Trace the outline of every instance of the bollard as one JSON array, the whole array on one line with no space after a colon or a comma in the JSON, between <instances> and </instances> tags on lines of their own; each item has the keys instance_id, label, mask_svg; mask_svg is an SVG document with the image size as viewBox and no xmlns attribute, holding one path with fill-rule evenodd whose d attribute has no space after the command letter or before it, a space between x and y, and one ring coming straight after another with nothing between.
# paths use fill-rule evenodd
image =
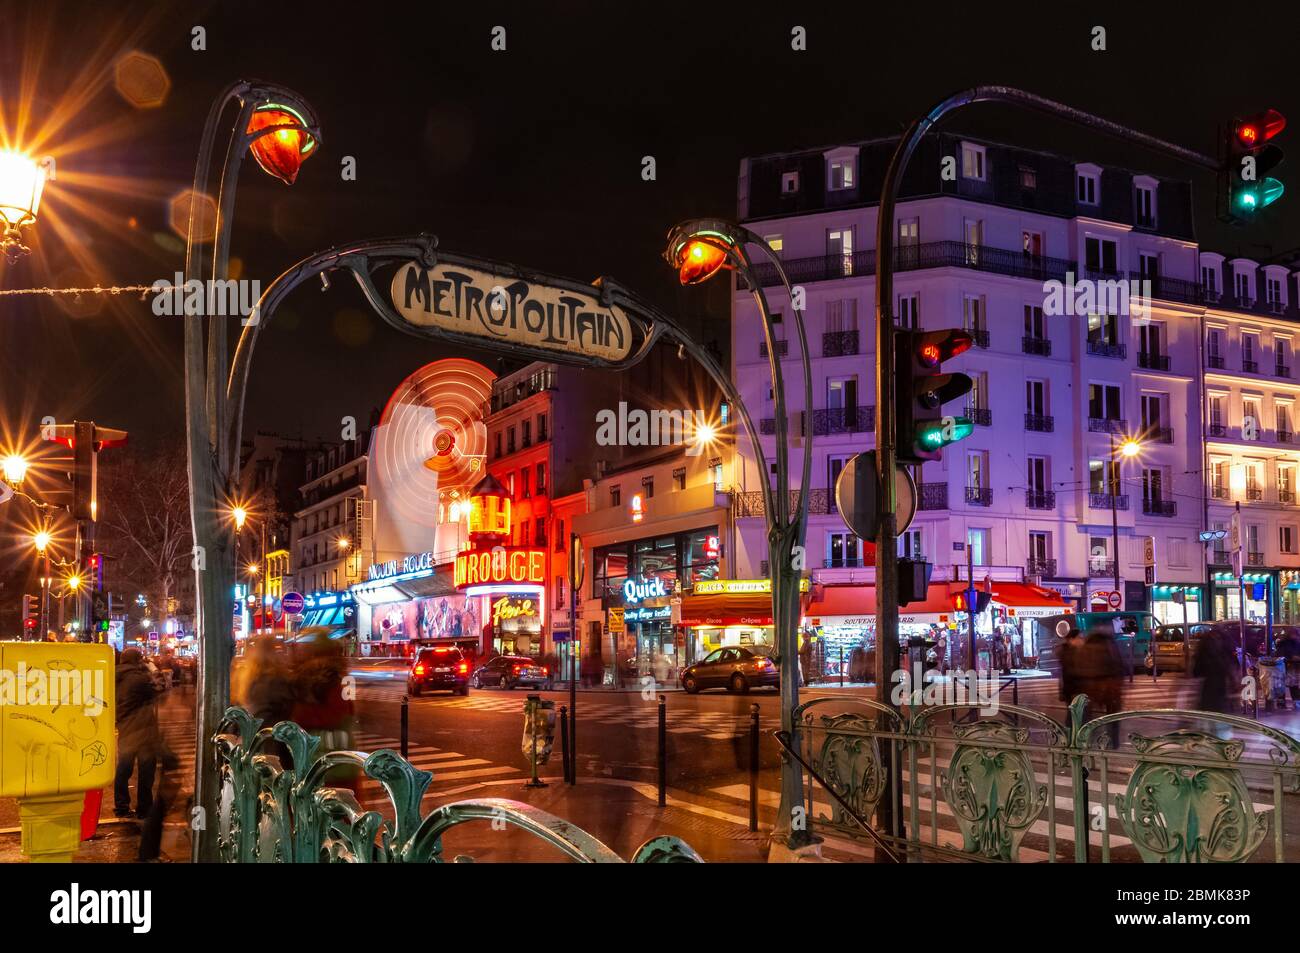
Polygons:
<instances>
[{"instance_id":1,"label":"bollard","mask_svg":"<svg viewBox=\"0 0 1300 953\"><path fill-rule=\"evenodd\" d=\"M400 751L401 757L405 760L409 760L409 696L404 694L401 701L400 716Z\"/></svg>"},{"instance_id":2,"label":"bollard","mask_svg":"<svg viewBox=\"0 0 1300 953\"><path fill-rule=\"evenodd\" d=\"M755 833L758 829L758 797L760 712L758 703L751 704L749 742L749 830Z\"/></svg>"},{"instance_id":3,"label":"bollard","mask_svg":"<svg viewBox=\"0 0 1300 953\"><path fill-rule=\"evenodd\" d=\"M844 654L842 645L839 649L839 664L840 686L842 689L844 686Z\"/></svg>"},{"instance_id":4,"label":"bollard","mask_svg":"<svg viewBox=\"0 0 1300 953\"><path fill-rule=\"evenodd\" d=\"M1018 684L1019 680L1015 679L1013 682L1013 704L1017 706L1019 705L1018 692Z\"/></svg>"},{"instance_id":5,"label":"bollard","mask_svg":"<svg viewBox=\"0 0 1300 953\"><path fill-rule=\"evenodd\" d=\"M666 776L667 772L666 759L666 696L660 694L658 702L658 803L661 807L666 806Z\"/></svg>"},{"instance_id":6,"label":"bollard","mask_svg":"<svg viewBox=\"0 0 1300 953\"><path fill-rule=\"evenodd\" d=\"M572 768L570 761L568 726L568 712L566 706L561 705L559 715L561 742L563 779L565 783L570 783L570 772Z\"/></svg>"}]
</instances>

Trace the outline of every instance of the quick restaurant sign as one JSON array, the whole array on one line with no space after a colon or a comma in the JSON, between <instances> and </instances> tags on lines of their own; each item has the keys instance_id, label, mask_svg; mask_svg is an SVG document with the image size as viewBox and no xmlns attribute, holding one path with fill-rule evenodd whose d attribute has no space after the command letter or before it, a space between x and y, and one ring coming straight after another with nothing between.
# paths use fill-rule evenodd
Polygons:
<instances>
[{"instance_id":1,"label":"quick restaurant sign","mask_svg":"<svg viewBox=\"0 0 1300 953\"><path fill-rule=\"evenodd\" d=\"M394 307L405 320L418 327L434 327L500 344L521 345L552 352L614 362L626 360L637 346L633 322L624 308L603 305L596 293L558 287L500 275L454 263L440 263L429 269L418 262L408 262L397 270L390 289Z\"/></svg>"}]
</instances>

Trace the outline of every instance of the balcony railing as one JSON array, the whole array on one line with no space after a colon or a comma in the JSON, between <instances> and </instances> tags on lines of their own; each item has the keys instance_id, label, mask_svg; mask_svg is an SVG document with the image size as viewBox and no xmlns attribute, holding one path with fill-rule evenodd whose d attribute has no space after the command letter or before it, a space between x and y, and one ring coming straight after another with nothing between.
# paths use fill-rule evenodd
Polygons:
<instances>
[{"instance_id":1,"label":"balcony railing","mask_svg":"<svg viewBox=\"0 0 1300 953\"><path fill-rule=\"evenodd\" d=\"M855 330L825 332L823 336L823 356L828 357L855 355L859 354L859 331Z\"/></svg>"},{"instance_id":2,"label":"balcony railing","mask_svg":"<svg viewBox=\"0 0 1300 953\"><path fill-rule=\"evenodd\" d=\"M969 406L965 408L964 414L971 420L973 424L986 427L992 425L992 408Z\"/></svg>"},{"instance_id":3,"label":"balcony railing","mask_svg":"<svg viewBox=\"0 0 1300 953\"><path fill-rule=\"evenodd\" d=\"M1207 356L1207 366L1216 369L1224 369L1226 366L1225 358L1221 355L1211 354Z\"/></svg>"},{"instance_id":4,"label":"balcony railing","mask_svg":"<svg viewBox=\"0 0 1300 953\"><path fill-rule=\"evenodd\" d=\"M1276 442L1283 443L1293 443L1294 435L1290 430L1277 430L1275 433Z\"/></svg>"},{"instance_id":5,"label":"balcony railing","mask_svg":"<svg viewBox=\"0 0 1300 953\"><path fill-rule=\"evenodd\" d=\"M1279 488L1278 493L1278 503L1291 504L1295 503L1296 499L1295 490L1287 488Z\"/></svg>"},{"instance_id":6,"label":"balcony railing","mask_svg":"<svg viewBox=\"0 0 1300 953\"><path fill-rule=\"evenodd\" d=\"M1056 576L1057 572L1057 560L1053 558L1035 558L1031 557L1026 564L1026 575L1051 578Z\"/></svg>"},{"instance_id":7,"label":"balcony railing","mask_svg":"<svg viewBox=\"0 0 1300 953\"><path fill-rule=\"evenodd\" d=\"M1041 510L1053 510L1056 506L1056 495L1055 491L1041 491L1027 490L1025 499L1027 508Z\"/></svg>"},{"instance_id":8,"label":"balcony railing","mask_svg":"<svg viewBox=\"0 0 1300 953\"><path fill-rule=\"evenodd\" d=\"M505 409L535 394L554 389L557 385L557 375L554 369L548 368L531 375L526 379L513 383L499 385L483 405L483 414L487 416Z\"/></svg>"},{"instance_id":9,"label":"balcony railing","mask_svg":"<svg viewBox=\"0 0 1300 953\"><path fill-rule=\"evenodd\" d=\"M1051 356L1051 339L1041 338L1027 335L1022 338L1022 352L1026 354L1041 356Z\"/></svg>"},{"instance_id":10,"label":"balcony railing","mask_svg":"<svg viewBox=\"0 0 1300 953\"><path fill-rule=\"evenodd\" d=\"M1231 560L1226 549L1220 548L1214 548L1210 550L1209 561L1211 565L1220 566L1226 566L1230 564Z\"/></svg>"},{"instance_id":11,"label":"balcony railing","mask_svg":"<svg viewBox=\"0 0 1300 953\"><path fill-rule=\"evenodd\" d=\"M1249 501L1258 501L1262 500L1262 488L1258 486L1247 486L1245 491L1246 499Z\"/></svg>"},{"instance_id":12,"label":"balcony railing","mask_svg":"<svg viewBox=\"0 0 1300 953\"><path fill-rule=\"evenodd\" d=\"M828 408L813 411L813 433L818 436L841 433L858 433L872 431L875 425L875 410L874 405L842 408Z\"/></svg>"},{"instance_id":13,"label":"balcony railing","mask_svg":"<svg viewBox=\"0 0 1300 953\"><path fill-rule=\"evenodd\" d=\"M1112 509L1112 501L1114 501L1114 509L1121 511L1127 511L1129 502L1127 494L1120 494L1116 496L1107 493L1089 492L1089 506L1094 509Z\"/></svg>"},{"instance_id":14,"label":"balcony railing","mask_svg":"<svg viewBox=\"0 0 1300 953\"><path fill-rule=\"evenodd\" d=\"M1227 500L1229 497L1229 490L1225 485L1217 484L1212 486L1211 491L1211 498Z\"/></svg>"},{"instance_id":15,"label":"balcony railing","mask_svg":"<svg viewBox=\"0 0 1300 953\"><path fill-rule=\"evenodd\" d=\"M1170 356L1166 354L1161 354L1139 350L1138 361L1140 368L1168 371L1171 366Z\"/></svg>"},{"instance_id":16,"label":"balcony railing","mask_svg":"<svg viewBox=\"0 0 1300 953\"><path fill-rule=\"evenodd\" d=\"M1259 365L1257 361L1243 359L1242 364L1242 371L1248 373L1258 373L1259 369Z\"/></svg>"},{"instance_id":17,"label":"balcony railing","mask_svg":"<svg viewBox=\"0 0 1300 953\"><path fill-rule=\"evenodd\" d=\"M732 493L732 507L733 515L738 518L756 517L765 519L766 515L762 491L738 491ZM833 489L815 488L809 492L809 515L828 515L836 512ZM793 489L789 491L788 502L791 512L796 510L799 504L799 490Z\"/></svg>"},{"instance_id":18,"label":"balcony railing","mask_svg":"<svg viewBox=\"0 0 1300 953\"><path fill-rule=\"evenodd\" d=\"M918 494L918 509L923 510L948 510L948 485L945 481L941 483L921 483L917 484Z\"/></svg>"},{"instance_id":19,"label":"balcony railing","mask_svg":"<svg viewBox=\"0 0 1300 953\"><path fill-rule=\"evenodd\" d=\"M1263 566L1265 563L1264 554L1260 552L1249 552L1246 554L1247 558L1247 564L1251 566Z\"/></svg>"},{"instance_id":20,"label":"balcony railing","mask_svg":"<svg viewBox=\"0 0 1300 953\"><path fill-rule=\"evenodd\" d=\"M992 490L987 488L973 487L965 487L965 499L968 504L982 506L991 506L993 495Z\"/></svg>"},{"instance_id":21,"label":"balcony railing","mask_svg":"<svg viewBox=\"0 0 1300 953\"><path fill-rule=\"evenodd\" d=\"M1116 570L1115 561L1110 559L1097 559L1093 558L1088 561L1088 574L1089 578L1098 578L1113 577Z\"/></svg>"},{"instance_id":22,"label":"balcony railing","mask_svg":"<svg viewBox=\"0 0 1300 953\"><path fill-rule=\"evenodd\" d=\"M1114 343L1088 340L1087 345L1087 353L1091 355L1112 358L1125 358L1127 349L1123 343Z\"/></svg>"},{"instance_id":23,"label":"balcony railing","mask_svg":"<svg viewBox=\"0 0 1300 953\"><path fill-rule=\"evenodd\" d=\"M1212 437L1228 437L1228 427L1220 423L1210 423L1208 426L1208 434Z\"/></svg>"},{"instance_id":24,"label":"balcony railing","mask_svg":"<svg viewBox=\"0 0 1300 953\"><path fill-rule=\"evenodd\" d=\"M784 340L777 340L775 344L776 355L782 358L786 357L788 353L788 342ZM760 358L768 358L768 348L766 342L760 342L759 348Z\"/></svg>"},{"instance_id":25,"label":"balcony railing","mask_svg":"<svg viewBox=\"0 0 1300 953\"><path fill-rule=\"evenodd\" d=\"M1170 500L1143 498L1143 513L1147 515L1167 517L1174 517L1176 514L1176 501Z\"/></svg>"},{"instance_id":26,"label":"balcony railing","mask_svg":"<svg viewBox=\"0 0 1300 953\"><path fill-rule=\"evenodd\" d=\"M965 330L972 338L975 346L981 348L986 349L990 347L990 342L989 329L977 327L975 328L966 328Z\"/></svg>"},{"instance_id":27,"label":"balcony railing","mask_svg":"<svg viewBox=\"0 0 1300 953\"><path fill-rule=\"evenodd\" d=\"M866 566L863 557L859 555L835 557L829 557L823 560L823 568L854 568Z\"/></svg>"},{"instance_id":28,"label":"balcony railing","mask_svg":"<svg viewBox=\"0 0 1300 953\"><path fill-rule=\"evenodd\" d=\"M1024 419L1024 426L1026 431L1050 433L1054 431L1054 417L1050 415L1037 414L1026 412Z\"/></svg>"},{"instance_id":29,"label":"balcony railing","mask_svg":"<svg viewBox=\"0 0 1300 953\"><path fill-rule=\"evenodd\" d=\"M1147 428L1147 433L1152 441L1160 443L1169 444L1174 443L1174 432L1172 427L1161 427L1157 426Z\"/></svg>"},{"instance_id":30,"label":"balcony railing","mask_svg":"<svg viewBox=\"0 0 1300 953\"><path fill-rule=\"evenodd\" d=\"M1121 419L1105 417L1089 417L1089 429L1091 432L1115 434L1122 434L1126 432L1127 428L1126 421Z\"/></svg>"}]
</instances>

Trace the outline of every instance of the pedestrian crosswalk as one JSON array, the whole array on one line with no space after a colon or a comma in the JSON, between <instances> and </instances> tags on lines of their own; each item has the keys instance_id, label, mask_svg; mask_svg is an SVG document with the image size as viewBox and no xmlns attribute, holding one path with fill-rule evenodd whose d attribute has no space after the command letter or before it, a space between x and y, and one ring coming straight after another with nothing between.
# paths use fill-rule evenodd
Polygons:
<instances>
[{"instance_id":1,"label":"pedestrian crosswalk","mask_svg":"<svg viewBox=\"0 0 1300 953\"><path fill-rule=\"evenodd\" d=\"M408 744L408 760L413 766L433 773L433 778L424 798L436 797L448 782L462 782L512 776L522 776L524 769L518 766L502 764L425 744ZM400 740L390 736L361 731L354 737L357 749L371 753L382 748L400 752ZM386 797L381 783L367 778L361 782L360 794L362 801L375 801Z\"/></svg>"}]
</instances>

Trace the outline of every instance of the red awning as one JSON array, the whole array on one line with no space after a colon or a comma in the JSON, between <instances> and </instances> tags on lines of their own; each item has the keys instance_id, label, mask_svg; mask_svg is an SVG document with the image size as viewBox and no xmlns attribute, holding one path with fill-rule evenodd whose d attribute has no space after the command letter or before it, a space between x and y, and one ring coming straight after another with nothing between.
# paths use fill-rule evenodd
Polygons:
<instances>
[{"instance_id":1,"label":"red awning","mask_svg":"<svg viewBox=\"0 0 1300 953\"><path fill-rule=\"evenodd\" d=\"M992 600L994 604L1006 607L1009 615L1021 618L1028 618L1059 614L1070 610L1071 606L1067 603L1061 594L1056 591L1024 583L996 582L992 584Z\"/></svg>"},{"instance_id":2,"label":"red awning","mask_svg":"<svg viewBox=\"0 0 1300 953\"><path fill-rule=\"evenodd\" d=\"M681 624L687 626L754 626L763 627L773 625L771 593L716 593L703 595L686 594L682 597L681 612Z\"/></svg>"},{"instance_id":3,"label":"red awning","mask_svg":"<svg viewBox=\"0 0 1300 953\"><path fill-rule=\"evenodd\" d=\"M820 595L812 601L805 614L811 625L851 625L874 622L876 603L874 586L865 585L829 586L824 587ZM948 583L931 583L925 600L900 608L900 622L935 622L950 621L954 611L953 590Z\"/></svg>"}]
</instances>

